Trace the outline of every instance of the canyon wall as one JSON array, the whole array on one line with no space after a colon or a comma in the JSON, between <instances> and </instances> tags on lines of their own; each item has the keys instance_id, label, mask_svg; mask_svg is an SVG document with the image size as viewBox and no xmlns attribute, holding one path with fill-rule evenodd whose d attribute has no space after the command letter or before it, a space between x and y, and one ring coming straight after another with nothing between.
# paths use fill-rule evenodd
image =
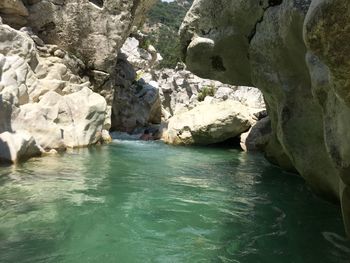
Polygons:
<instances>
[{"instance_id":1,"label":"canyon wall","mask_svg":"<svg viewBox=\"0 0 350 263\"><path fill-rule=\"evenodd\" d=\"M187 15L180 30L183 52L190 70L202 77L212 78L235 85L252 85L259 88L263 92L271 122L273 133L265 150L270 160L288 169L294 167L305 179L316 192L331 200L340 200L347 233L350 234L350 144L349 129L350 107L349 94L350 76L349 72L350 4L345 1L335 0L264 0L260 1L252 0L196 0Z\"/></svg>"},{"instance_id":2,"label":"canyon wall","mask_svg":"<svg viewBox=\"0 0 350 263\"><path fill-rule=\"evenodd\" d=\"M127 37L144 19L147 11L155 0L138 0L132 1L104 0L5 0L0 2L0 160L14 162L45 153L53 149L62 150L68 147L82 147L110 139L107 131L111 126L111 107L117 75L117 54Z\"/></svg>"}]
</instances>

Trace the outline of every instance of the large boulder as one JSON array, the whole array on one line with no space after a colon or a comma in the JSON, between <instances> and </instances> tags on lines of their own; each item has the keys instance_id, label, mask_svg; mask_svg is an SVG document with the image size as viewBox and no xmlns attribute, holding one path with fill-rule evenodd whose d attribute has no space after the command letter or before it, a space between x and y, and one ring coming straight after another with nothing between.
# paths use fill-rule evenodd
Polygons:
<instances>
[{"instance_id":1,"label":"large boulder","mask_svg":"<svg viewBox=\"0 0 350 263\"><path fill-rule=\"evenodd\" d=\"M350 206L349 189L350 139L348 131L350 113L349 92L349 49L347 44L349 40L350 6L346 1L334 0L296 1L292 0L272 1L239 0L235 1L219 0L221 1L196 0L186 18L181 29L182 44L187 64L190 69L201 76L212 78L236 85L252 85L258 87L263 92L271 120L272 133L270 146L270 157L281 164L287 159L306 180L316 192L330 199L340 199L347 230L350 235Z\"/></svg>"},{"instance_id":2,"label":"large boulder","mask_svg":"<svg viewBox=\"0 0 350 263\"><path fill-rule=\"evenodd\" d=\"M248 130L253 122L252 118L247 107L236 101L227 100L222 102L210 104L204 103L196 107L189 111L177 114L170 118L167 129L163 136L164 142L177 145L207 145L222 142L230 138L235 137Z\"/></svg>"},{"instance_id":3,"label":"large boulder","mask_svg":"<svg viewBox=\"0 0 350 263\"><path fill-rule=\"evenodd\" d=\"M101 96L93 92L89 88L85 88L80 91L66 96L62 96L55 92L51 91L45 94L39 103L31 103L21 106L15 116L12 125L13 129L19 131L24 130L30 132L33 136L38 144L45 149L72 147L82 147L97 143L101 138L103 126L107 109L107 105L105 99Z\"/></svg>"},{"instance_id":4,"label":"large boulder","mask_svg":"<svg viewBox=\"0 0 350 263\"><path fill-rule=\"evenodd\" d=\"M20 132L12 133L8 132L0 133L0 162L7 162L14 163L26 160L32 157L40 156L41 152L40 147L36 143L35 139L27 132Z\"/></svg>"}]
</instances>

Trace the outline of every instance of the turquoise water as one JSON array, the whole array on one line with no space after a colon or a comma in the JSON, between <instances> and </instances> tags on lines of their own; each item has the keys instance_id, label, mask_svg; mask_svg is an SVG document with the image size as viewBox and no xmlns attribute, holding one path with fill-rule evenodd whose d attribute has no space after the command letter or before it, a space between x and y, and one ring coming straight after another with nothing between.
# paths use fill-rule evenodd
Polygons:
<instances>
[{"instance_id":1,"label":"turquoise water","mask_svg":"<svg viewBox=\"0 0 350 263\"><path fill-rule=\"evenodd\" d=\"M34 159L20 166L0 168L0 262L99 262L241 262L245 263L326 262L350 262L350 244L345 241L339 208L320 200L311 194L301 179L284 173L269 164L259 155L248 155L237 150L214 148L188 148L168 146L158 142L120 141L107 146L69 153L59 156Z\"/></svg>"}]
</instances>

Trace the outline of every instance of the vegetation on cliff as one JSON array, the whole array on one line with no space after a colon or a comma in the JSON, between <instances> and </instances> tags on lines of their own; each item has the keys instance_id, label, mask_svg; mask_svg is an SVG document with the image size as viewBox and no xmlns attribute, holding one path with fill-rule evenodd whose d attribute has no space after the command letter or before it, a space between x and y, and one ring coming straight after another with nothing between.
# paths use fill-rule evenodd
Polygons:
<instances>
[{"instance_id":1,"label":"vegetation on cliff","mask_svg":"<svg viewBox=\"0 0 350 263\"><path fill-rule=\"evenodd\" d=\"M193 1L193 0L184 1L164 2L158 0L149 13L146 25L144 27L144 31L149 35L151 44L153 44L163 57L163 61L159 65L160 69L165 67L172 68L176 66L177 62L181 61L180 43L178 33L182 21L190 7Z\"/></svg>"}]
</instances>

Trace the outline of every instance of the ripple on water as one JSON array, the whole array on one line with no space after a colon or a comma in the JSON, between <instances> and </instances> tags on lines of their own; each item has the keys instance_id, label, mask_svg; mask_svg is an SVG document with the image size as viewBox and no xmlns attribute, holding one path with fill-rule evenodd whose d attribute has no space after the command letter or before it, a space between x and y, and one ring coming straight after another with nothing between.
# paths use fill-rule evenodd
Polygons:
<instances>
[{"instance_id":1,"label":"ripple on water","mask_svg":"<svg viewBox=\"0 0 350 263\"><path fill-rule=\"evenodd\" d=\"M291 262L347 262L350 257L350 244L344 237L339 208L318 199L311 194L300 179L283 173L278 169L271 166L259 155L247 155L236 150L213 148L189 147L172 147L158 142L126 141L117 140L107 147L93 148L51 157L36 159L22 165L2 168L0 174L0 262L202 262L266 262L270 263Z\"/></svg>"}]
</instances>

